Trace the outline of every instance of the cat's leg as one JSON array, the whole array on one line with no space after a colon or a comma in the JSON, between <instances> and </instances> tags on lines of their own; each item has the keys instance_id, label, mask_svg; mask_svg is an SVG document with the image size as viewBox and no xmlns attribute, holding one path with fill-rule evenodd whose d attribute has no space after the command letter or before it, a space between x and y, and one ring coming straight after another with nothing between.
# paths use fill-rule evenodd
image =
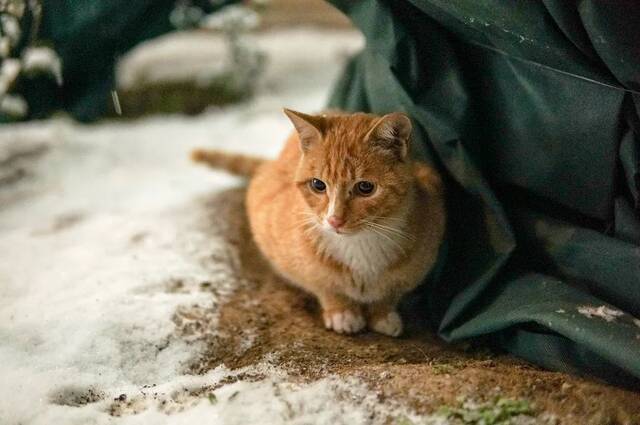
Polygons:
<instances>
[{"instance_id":1,"label":"cat's leg","mask_svg":"<svg viewBox=\"0 0 640 425\"><path fill-rule=\"evenodd\" d=\"M382 334L394 337L400 336L403 330L403 325L402 320L397 310L398 299L394 297L390 299L386 299L376 302L367 305L367 320L369 329Z\"/></svg>"},{"instance_id":2,"label":"cat's leg","mask_svg":"<svg viewBox=\"0 0 640 425\"><path fill-rule=\"evenodd\" d=\"M367 325L360 305L341 294L327 292L323 292L317 295L323 311L323 319L326 328L334 330L335 332L348 334L360 332Z\"/></svg>"}]
</instances>

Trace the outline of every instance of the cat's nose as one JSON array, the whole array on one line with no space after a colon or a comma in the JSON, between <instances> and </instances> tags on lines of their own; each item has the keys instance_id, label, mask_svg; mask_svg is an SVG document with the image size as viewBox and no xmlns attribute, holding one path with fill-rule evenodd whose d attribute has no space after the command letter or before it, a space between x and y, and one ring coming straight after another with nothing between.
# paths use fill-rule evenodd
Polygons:
<instances>
[{"instance_id":1,"label":"cat's nose","mask_svg":"<svg viewBox=\"0 0 640 425\"><path fill-rule=\"evenodd\" d=\"M344 219L340 217L335 215L331 215L331 216L327 218L327 222L334 228L337 229L343 225L344 223Z\"/></svg>"}]
</instances>

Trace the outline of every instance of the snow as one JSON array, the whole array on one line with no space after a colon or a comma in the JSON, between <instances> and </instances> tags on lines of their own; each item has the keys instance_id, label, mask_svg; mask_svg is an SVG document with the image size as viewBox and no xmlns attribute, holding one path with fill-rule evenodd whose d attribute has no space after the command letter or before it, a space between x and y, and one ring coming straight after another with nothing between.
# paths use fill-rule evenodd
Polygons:
<instances>
[{"instance_id":1,"label":"snow","mask_svg":"<svg viewBox=\"0 0 640 425\"><path fill-rule=\"evenodd\" d=\"M363 46L363 40L359 35L351 33L346 37L344 31L335 31L313 32L302 29L262 33L250 40L256 43L255 49L266 53L268 64L262 84L263 93L279 93L278 98L287 101L292 97L299 102L304 102L304 92L321 90L326 97L327 89L327 80L335 77L336 71L344 59L356 52ZM224 39L218 35L206 32L196 31L160 37L142 44L123 57L116 71L117 84L120 89L162 81L201 80L225 69L227 57ZM257 101L269 101L274 98L270 96L262 96ZM322 103L307 103L311 108L319 108ZM311 46L314 54L308 54ZM287 105L281 104L278 108Z\"/></svg>"},{"instance_id":2,"label":"snow","mask_svg":"<svg viewBox=\"0 0 640 425\"><path fill-rule=\"evenodd\" d=\"M252 9L243 5L233 5L226 6L218 12L209 15L204 18L202 25L205 28L220 30L246 30L256 28L260 22L259 14Z\"/></svg>"},{"instance_id":3,"label":"snow","mask_svg":"<svg viewBox=\"0 0 640 425\"><path fill-rule=\"evenodd\" d=\"M9 54L11 49L11 45L9 39L5 37L0 37L0 58L4 59L8 57Z\"/></svg>"},{"instance_id":4,"label":"snow","mask_svg":"<svg viewBox=\"0 0 640 425\"><path fill-rule=\"evenodd\" d=\"M197 145L275 156L291 126L280 110L284 106L306 111L320 110L326 102L327 93L347 54L363 44L360 36L350 33L299 30L268 33L259 40L271 60L256 98L252 103L208 111L198 117L166 116L134 121L82 125L63 118L0 127L0 324L0 377L0 421L3 425L188 423L335 424L383 423L387 418L414 417L410 410L389 402L380 403L361 381L332 376L310 383L299 383L277 367L273 357L239 371L230 371L223 365L204 375L191 375L187 366L204 352L204 337L216 334L217 308L242 283L233 269L235 251L225 240L224 223L208 220L204 202L215 193L240 185L239 179L189 163L188 152ZM120 76L146 75L148 63L161 64L164 59L191 61L205 50L175 48L186 36L181 35L175 40L165 39L169 52L157 49L140 68L122 66ZM194 334L182 331L191 314L205 314L209 328ZM248 334L243 350L255 343L255 335ZM207 281L215 292L200 284Z\"/></svg>"},{"instance_id":5,"label":"snow","mask_svg":"<svg viewBox=\"0 0 640 425\"><path fill-rule=\"evenodd\" d=\"M24 51L22 60L24 71L28 73L47 73L53 76L59 86L63 84L62 69L62 64L60 58L54 50L48 47L39 46L41 47L29 47Z\"/></svg>"},{"instance_id":6,"label":"snow","mask_svg":"<svg viewBox=\"0 0 640 425\"><path fill-rule=\"evenodd\" d=\"M21 33L20 24L17 17L6 14L3 13L0 17L1 34L8 39L11 45L15 45L20 41Z\"/></svg>"},{"instance_id":7,"label":"snow","mask_svg":"<svg viewBox=\"0 0 640 425\"><path fill-rule=\"evenodd\" d=\"M134 49L122 58L116 70L118 89L129 89L139 85L155 83L160 81L175 82L197 79L202 75L208 75L222 72L225 68L226 53L224 39L202 32L184 32L173 35L160 37L146 42Z\"/></svg>"},{"instance_id":8,"label":"snow","mask_svg":"<svg viewBox=\"0 0 640 425\"><path fill-rule=\"evenodd\" d=\"M244 379L226 385L214 390L215 384L225 377L236 376L238 372L231 372L221 367L200 378L169 388L152 389L162 394L156 399L148 398L132 403L135 410L143 409L130 423L154 423L165 422L167 406L172 411L171 423L196 423L204 417L208 418L209 423L230 425L276 423L307 424L366 424L377 418L377 422L381 422L390 413L397 415L404 414L404 410L399 408L389 410L378 402L376 398L358 380L344 380L334 377L324 378L310 384L300 384L288 381L285 374L280 370L266 364L260 364L251 368L248 372L266 377L255 381ZM187 409L174 405L170 401L177 398L176 392L182 392L184 398L189 398L189 393L206 393L206 397L195 397ZM248 370L241 370L245 375Z\"/></svg>"},{"instance_id":9,"label":"snow","mask_svg":"<svg viewBox=\"0 0 640 425\"><path fill-rule=\"evenodd\" d=\"M0 112L9 115L13 117L22 118L27 114L28 110L28 105L26 101L22 96L18 95L12 95L6 94L0 98Z\"/></svg>"},{"instance_id":10,"label":"snow","mask_svg":"<svg viewBox=\"0 0 640 425\"><path fill-rule=\"evenodd\" d=\"M598 317L603 319L608 322L611 322L624 315L624 312L619 310L610 308L604 305L598 307L585 305L578 307L578 312L583 315L589 318Z\"/></svg>"},{"instance_id":11,"label":"snow","mask_svg":"<svg viewBox=\"0 0 640 425\"><path fill-rule=\"evenodd\" d=\"M10 58L8 59L3 59L0 65L0 97L4 96L9 90L18 76L20 72L21 68L21 62L17 59Z\"/></svg>"}]
</instances>

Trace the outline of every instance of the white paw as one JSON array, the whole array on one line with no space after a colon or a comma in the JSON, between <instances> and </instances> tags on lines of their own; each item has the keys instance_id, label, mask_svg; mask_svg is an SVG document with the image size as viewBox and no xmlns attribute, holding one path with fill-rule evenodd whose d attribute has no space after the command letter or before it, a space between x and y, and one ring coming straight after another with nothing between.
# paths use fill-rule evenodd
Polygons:
<instances>
[{"instance_id":1,"label":"white paw","mask_svg":"<svg viewBox=\"0 0 640 425\"><path fill-rule=\"evenodd\" d=\"M394 337L398 336L402 333L403 327L402 319L398 313L394 311L389 313L381 318L378 319L370 324L372 330L379 333Z\"/></svg>"},{"instance_id":2,"label":"white paw","mask_svg":"<svg viewBox=\"0 0 640 425\"><path fill-rule=\"evenodd\" d=\"M331 329L338 333L356 333L362 330L366 324L364 317L360 313L347 310L338 311L334 310L329 312L324 312L324 320L326 329Z\"/></svg>"}]
</instances>

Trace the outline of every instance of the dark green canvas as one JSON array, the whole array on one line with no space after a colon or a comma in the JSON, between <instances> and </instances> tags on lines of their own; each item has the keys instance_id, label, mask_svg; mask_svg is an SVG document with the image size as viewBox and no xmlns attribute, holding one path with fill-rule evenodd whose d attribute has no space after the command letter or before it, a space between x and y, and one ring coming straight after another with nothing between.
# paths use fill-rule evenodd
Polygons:
<instances>
[{"instance_id":1,"label":"dark green canvas","mask_svg":"<svg viewBox=\"0 0 640 425\"><path fill-rule=\"evenodd\" d=\"M640 74L640 3L629 1L514 1L484 0L331 1L349 16L366 37L366 49L352 60L334 91L331 105L349 110L364 110L379 113L401 110L409 114L415 123L414 147L443 172L448 183L449 229L438 272L431 276L424 291L422 307L441 336L450 341L480 338L545 367L595 375L613 382L636 386L640 380L640 296L639 146ZM604 317L588 314L602 305L614 312Z\"/></svg>"}]
</instances>

